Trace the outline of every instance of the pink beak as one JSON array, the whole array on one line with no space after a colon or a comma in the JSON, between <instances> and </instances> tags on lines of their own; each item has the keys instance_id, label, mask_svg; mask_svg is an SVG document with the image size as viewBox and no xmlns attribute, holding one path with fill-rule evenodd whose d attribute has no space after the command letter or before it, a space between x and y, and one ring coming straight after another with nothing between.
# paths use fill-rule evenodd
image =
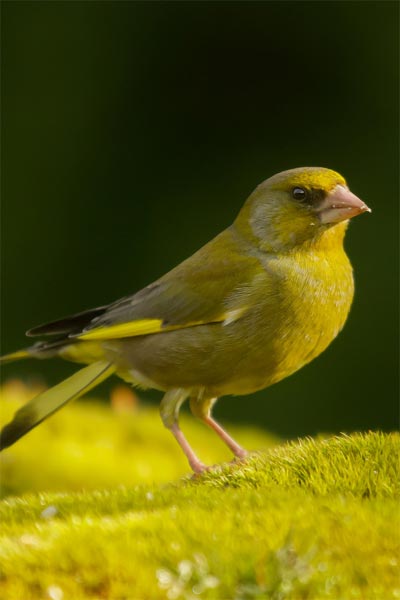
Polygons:
<instances>
[{"instance_id":1,"label":"pink beak","mask_svg":"<svg viewBox=\"0 0 400 600\"><path fill-rule=\"evenodd\" d=\"M365 212L371 212L371 209L361 200L356 196L346 187L338 184L327 196L318 207L317 212L319 218L322 224L338 223L338 222L349 219Z\"/></svg>"}]
</instances>

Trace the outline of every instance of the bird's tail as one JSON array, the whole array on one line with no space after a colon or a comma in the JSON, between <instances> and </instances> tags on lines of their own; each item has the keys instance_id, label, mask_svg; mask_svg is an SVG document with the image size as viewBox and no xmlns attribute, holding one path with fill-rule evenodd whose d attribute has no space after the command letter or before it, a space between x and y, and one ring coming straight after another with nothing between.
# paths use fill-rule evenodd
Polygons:
<instances>
[{"instance_id":1,"label":"bird's tail","mask_svg":"<svg viewBox=\"0 0 400 600\"><path fill-rule=\"evenodd\" d=\"M68 348L72 345L70 340L63 337L57 339L48 341L40 341L26 348L1 356L0 357L0 364L3 364L19 360L28 358L43 359L57 357L63 349Z\"/></svg>"},{"instance_id":2,"label":"bird's tail","mask_svg":"<svg viewBox=\"0 0 400 600\"><path fill-rule=\"evenodd\" d=\"M6 355L0 356L0 364L2 364L31 357L31 355L28 350L20 350L15 352Z\"/></svg>"},{"instance_id":3,"label":"bird's tail","mask_svg":"<svg viewBox=\"0 0 400 600\"><path fill-rule=\"evenodd\" d=\"M0 434L0 450L7 448L32 429L58 410L68 402L79 397L102 382L115 371L115 366L108 361L100 360L80 370L65 380L35 397L16 412L12 421L3 428ZM25 358L24 350L2 357L6 360Z\"/></svg>"}]
</instances>

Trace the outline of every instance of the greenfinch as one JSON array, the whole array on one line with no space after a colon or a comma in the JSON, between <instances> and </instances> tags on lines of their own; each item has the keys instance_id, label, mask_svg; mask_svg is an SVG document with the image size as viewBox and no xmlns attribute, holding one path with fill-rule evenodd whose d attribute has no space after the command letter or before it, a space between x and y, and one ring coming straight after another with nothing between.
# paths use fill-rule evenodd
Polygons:
<instances>
[{"instance_id":1,"label":"greenfinch","mask_svg":"<svg viewBox=\"0 0 400 600\"><path fill-rule=\"evenodd\" d=\"M199 473L206 468L190 446L179 426L179 408L189 398L192 413L215 431L239 459L247 453L211 416L212 407L219 396L248 394L267 387L292 374L324 351L344 326L352 302L354 287L351 265L343 247L343 240L350 218L370 210L365 203L352 193L341 175L327 168L303 167L278 173L260 184L246 201L233 224L190 257L159 279L135 294L112 303L34 328L27 332L27 336L49 336L48 341L41 341L26 349L3 357L3 361L29 357L40 358L57 357L88 365L54 387L44 392L22 407L1 433L1 447L5 449L69 401L82 395L114 373L136 386L164 391L160 409L163 423L174 435L194 472Z\"/></svg>"}]
</instances>

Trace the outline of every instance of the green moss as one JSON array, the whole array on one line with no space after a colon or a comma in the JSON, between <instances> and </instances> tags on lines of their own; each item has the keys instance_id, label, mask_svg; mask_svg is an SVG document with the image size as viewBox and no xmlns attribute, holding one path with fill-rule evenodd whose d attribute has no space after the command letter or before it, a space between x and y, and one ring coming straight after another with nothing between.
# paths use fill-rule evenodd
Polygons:
<instances>
[{"instance_id":1,"label":"green moss","mask_svg":"<svg viewBox=\"0 0 400 600\"><path fill-rule=\"evenodd\" d=\"M125 412L117 412L102 404L85 400L70 405L43 423L7 450L0 454L1 478L1 492L3 496L37 490L63 491L68 490L94 489L121 485L132 486L141 483L165 483L183 476L189 472L187 461L170 432L163 427L157 408L139 405ZM208 465L231 459L230 453L213 432L187 414L183 414L181 420L182 428L198 453ZM228 429L245 447L250 449L267 448L278 441L273 436L255 428L232 427ZM7 394L3 394L1 420L6 423L20 404L9 399Z\"/></svg>"},{"instance_id":2,"label":"green moss","mask_svg":"<svg viewBox=\"0 0 400 600\"><path fill-rule=\"evenodd\" d=\"M72 406L57 418L59 424L45 424L36 439L4 454L3 461L9 489L26 491L23 495L5 497L0 506L0 517L2 524L0 597L10 600L67 599L192 600L196 598L246 600L395 599L400 597L399 566L399 438L397 434L368 433L317 440L309 439L264 449L240 464L226 465L197 477L175 478L188 469L158 422L155 411L146 410L133 418L83 404ZM202 426L187 422L185 428L201 454L214 461L221 450ZM63 489L70 487L75 472L81 491L44 491L27 493L26 489ZM243 443L253 435L251 430L235 432ZM256 431L257 443L267 447L270 439Z\"/></svg>"}]
</instances>

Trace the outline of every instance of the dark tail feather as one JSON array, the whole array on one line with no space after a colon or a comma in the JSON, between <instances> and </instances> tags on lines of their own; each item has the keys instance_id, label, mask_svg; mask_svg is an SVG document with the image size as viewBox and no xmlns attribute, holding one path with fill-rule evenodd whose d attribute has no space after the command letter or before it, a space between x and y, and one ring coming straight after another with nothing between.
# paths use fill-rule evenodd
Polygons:
<instances>
[{"instance_id":1,"label":"dark tail feather","mask_svg":"<svg viewBox=\"0 0 400 600\"><path fill-rule=\"evenodd\" d=\"M20 438L70 401L77 398L99 384L111 375L115 370L115 366L106 361L99 361L82 369L62 382L40 394L26 404L16 412L12 421L4 427L0 434L0 451L13 444Z\"/></svg>"}]
</instances>

